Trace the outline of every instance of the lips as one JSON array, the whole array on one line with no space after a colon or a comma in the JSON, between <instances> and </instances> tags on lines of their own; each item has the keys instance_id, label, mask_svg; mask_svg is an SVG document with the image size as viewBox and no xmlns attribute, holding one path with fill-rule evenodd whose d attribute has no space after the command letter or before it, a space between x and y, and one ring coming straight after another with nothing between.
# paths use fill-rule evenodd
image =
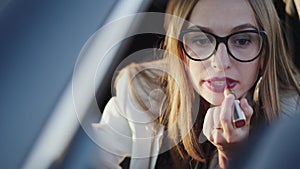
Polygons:
<instances>
[{"instance_id":1,"label":"lips","mask_svg":"<svg viewBox=\"0 0 300 169\"><path fill-rule=\"evenodd\" d=\"M219 78L220 77L215 77L213 78L212 78L205 80L202 81L208 88L214 92L219 93L225 92L224 91L224 90L226 86L231 89L235 87L238 82L238 81L235 80L227 77Z\"/></svg>"}]
</instances>

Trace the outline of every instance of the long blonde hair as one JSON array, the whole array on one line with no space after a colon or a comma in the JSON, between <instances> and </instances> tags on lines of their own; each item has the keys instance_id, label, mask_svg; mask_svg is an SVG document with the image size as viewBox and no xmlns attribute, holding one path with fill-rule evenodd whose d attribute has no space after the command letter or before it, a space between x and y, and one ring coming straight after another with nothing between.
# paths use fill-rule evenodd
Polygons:
<instances>
[{"instance_id":1,"label":"long blonde hair","mask_svg":"<svg viewBox=\"0 0 300 169\"><path fill-rule=\"evenodd\" d=\"M193 125L192 102L195 96L187 75L184 64L187 60L180 46L179 40L179 35L184 23L175 17L166 17L166 37L163 46L166 51L172 54L166 54L165 57L170 66L168 72L172 76L169 76L167 86L168 103L167 112L162 121L167 123L168 128L176 128L170 131L170 137L177 140L180 136L182 140L183 150L178 146L180 154L186 151L188 155L197 160L204 163L208 157L205 154L202 146L198 143L199 134L202 129L202 124L195 124L203 122L205 108L200 108L198 119ZM260 86L260 90L259 101L256 106L258 106L260 111L261 117L265 118L267 122L271 122L279 116L280 110L279 89L293 89L300 93L299 86L296 77L297 71L291 62L291 58L287 54L284 44L282 31L280 25L280 21L271 0L248 0L255 14L257 22L262 30L266 30L267 38L263 54L264 65L261 71L262 80ZM174 15L187 20L193 8L199 0L171 0L166 13ZM174 81L175 76L176 82Z\"/></svg>"}]
</instances>

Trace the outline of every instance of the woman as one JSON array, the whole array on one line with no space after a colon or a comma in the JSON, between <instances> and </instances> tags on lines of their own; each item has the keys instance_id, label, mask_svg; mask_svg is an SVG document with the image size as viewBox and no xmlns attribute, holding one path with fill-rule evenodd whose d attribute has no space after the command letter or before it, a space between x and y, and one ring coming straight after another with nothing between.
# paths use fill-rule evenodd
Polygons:
<instances>
[{"instance_id":1,"label":"woman","mask_svg":"<svg viewBox=\"0 0 300 169\"><path fill-rule=\"evenodd\" d=\"M118 168L124 157L131 156L130 168L137 168L198 168L226 168L229 162L240 143L246 140L254 129L261 125L268 124L281 117L288 117L299 111L300 102L299 97L300 89L296 77L297 71L290 62L285 50L278 17L271 0L230 0L226 1L218 0L187 0L183 1L171 1L168 12L178 17L166 16L166 23L167 35L164 42L165 56L163 60L129 66L120 72L116 85L117 94L110 101L107 105L100 123L95 126L95 131L99 136L100 145L103 149L101 159L104 168ZM236 100L240 101L239 105L245 116L245 123L236 127L232 121ZM228 94L223 93L229 90L234 93ZM208 140L203 139L203 133ZM179 18L189 20L186 22Z\"/></svg>"}]
</instances>

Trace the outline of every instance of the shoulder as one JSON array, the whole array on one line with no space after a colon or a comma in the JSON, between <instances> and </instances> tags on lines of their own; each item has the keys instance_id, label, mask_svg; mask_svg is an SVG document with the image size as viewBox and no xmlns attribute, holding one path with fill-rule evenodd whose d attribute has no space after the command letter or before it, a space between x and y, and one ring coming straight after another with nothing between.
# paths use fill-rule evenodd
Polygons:
<instances>
[{"instance_id":1,"label":"shoulder","mask_svg":"<svg viewBox=\"0 0 300 169\"><path fill-rule=\"evenodd\" d=\"M166 73L166 64L164 60L156 60L158 61L147 62L138 64L134 63L127 66L120 71L115 81L116 97L120 105L122 110L126 110L130 113L137 112L144 112L142 113L135 113L135 117L139 120L146 118L145 120L147 121L149 120L146 114L152 116L151 119L156 118L159 113L165 98L165 93L163 81L164 74ZM140 118L138 115L144 116Z\"/></svg>"},{"instance_id":2,"label":"shoulder","mask_svg":"<svg viewBox=\"0 0 300 169\"><path fill-rule=\"evenodd\" d=\"M300 97L299 93L295 90L281 90L280 93L280 100L281 112L283 116L288 117L293 116L299 114L300 114Z\"/></svg>"},{"instance_id":3,"label":"shoulder","mask_svg":"<svg viewBox=\"0 0 300 169\"><path fill-rule=\"evenodd\" d=\"M156 61L148 62L136 64L137 63L133 63L127 66L120 71L117 76L115 81L115 85L116 95L121 92L123 91L130 92L135 92L136 90L143 93L143 92L147 92L147 93L151 92L154 88L158 88L162 85L164 74L165 76L166 70L166 65L164 60L158 60Z\"/></svg>"},{"instance_id":4,"label":"shoulder","mask_svg":"<svg viewBox=\"0 0 300 169\"><path fill-rule=\"evenodd\" d=\"M155 80L154 78L162 77L165 72L166 74L166 67L167 65L165 60L158 60L154 61L141 63L132 63L124 68L119 72L115 82L115 84L116 88L120 81L129 83L130 82L137 82L133 80L136 80L138 79L143 80L151 81Z\"/></svg>"}]
</instances>

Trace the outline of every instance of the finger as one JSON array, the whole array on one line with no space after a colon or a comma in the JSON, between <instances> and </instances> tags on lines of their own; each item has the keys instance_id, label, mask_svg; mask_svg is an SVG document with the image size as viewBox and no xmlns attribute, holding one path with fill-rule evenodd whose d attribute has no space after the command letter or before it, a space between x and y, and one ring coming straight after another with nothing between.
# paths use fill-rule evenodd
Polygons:
<instances>
[{"instance_id":1,"label":"finger","mask_svg":"<svg viewBox=\"0 0 300 169\"><path fill-rule=\"evenodd\" d=\"M226 134L230 135L232 130L234 129L232 124L232 120L233 104L235 98L234 97L232 94L226 95L223 101L221 106L222 106L220 113L220 122L223 129Z\"/></svg>"},{"instance_id":2,"label":"finger","mask_svg":"<svg viewBox=\"0 0 300 169\"><path fill-rule=\"evenodd\" d=\"M214 126L213 112L213 108L210 108L206 113L204 120L203 127L203 133L206 137L208 140L212 141L213 137L212 139L212 133Z\"/></svg>"},{"instance_id":3,"label":"finger","mask_svg":"<svg viewBox=\"0 0 300 169\"><path fill-rule=\"evenodd\" d=\"M245 114L246 118L246 123L249 124L250 124L250 121L253 114L253 109L249 104L246 98L242 98L240 103L241 107Z\"/></svg>"},{"instance_id":4,"label":"finger","mask_svg":"<svg viewBox=\"0 0 300 169\"><path fill-rule=\"evenodd\" d=\"M213 111L211 112L213 113L214 127L212 128L217 129L222 129L222 126L220 122L220 116L221 108L219 105L218 107L214 107Z\"/></svg>"},{"instance_id":5,"label":"finger","mask_svg":"<svg viewBox=\"0 0 300 169\"><path fill-rule=\"evenodd\" d=\"M226 144L226 140L223 135L223 131L220 129L214 129L212 132L212 139L213 137L212 141L212 145L213 143L219 150L219 147L223 147L224 144Z\"/></svg>"}]
</instances>

